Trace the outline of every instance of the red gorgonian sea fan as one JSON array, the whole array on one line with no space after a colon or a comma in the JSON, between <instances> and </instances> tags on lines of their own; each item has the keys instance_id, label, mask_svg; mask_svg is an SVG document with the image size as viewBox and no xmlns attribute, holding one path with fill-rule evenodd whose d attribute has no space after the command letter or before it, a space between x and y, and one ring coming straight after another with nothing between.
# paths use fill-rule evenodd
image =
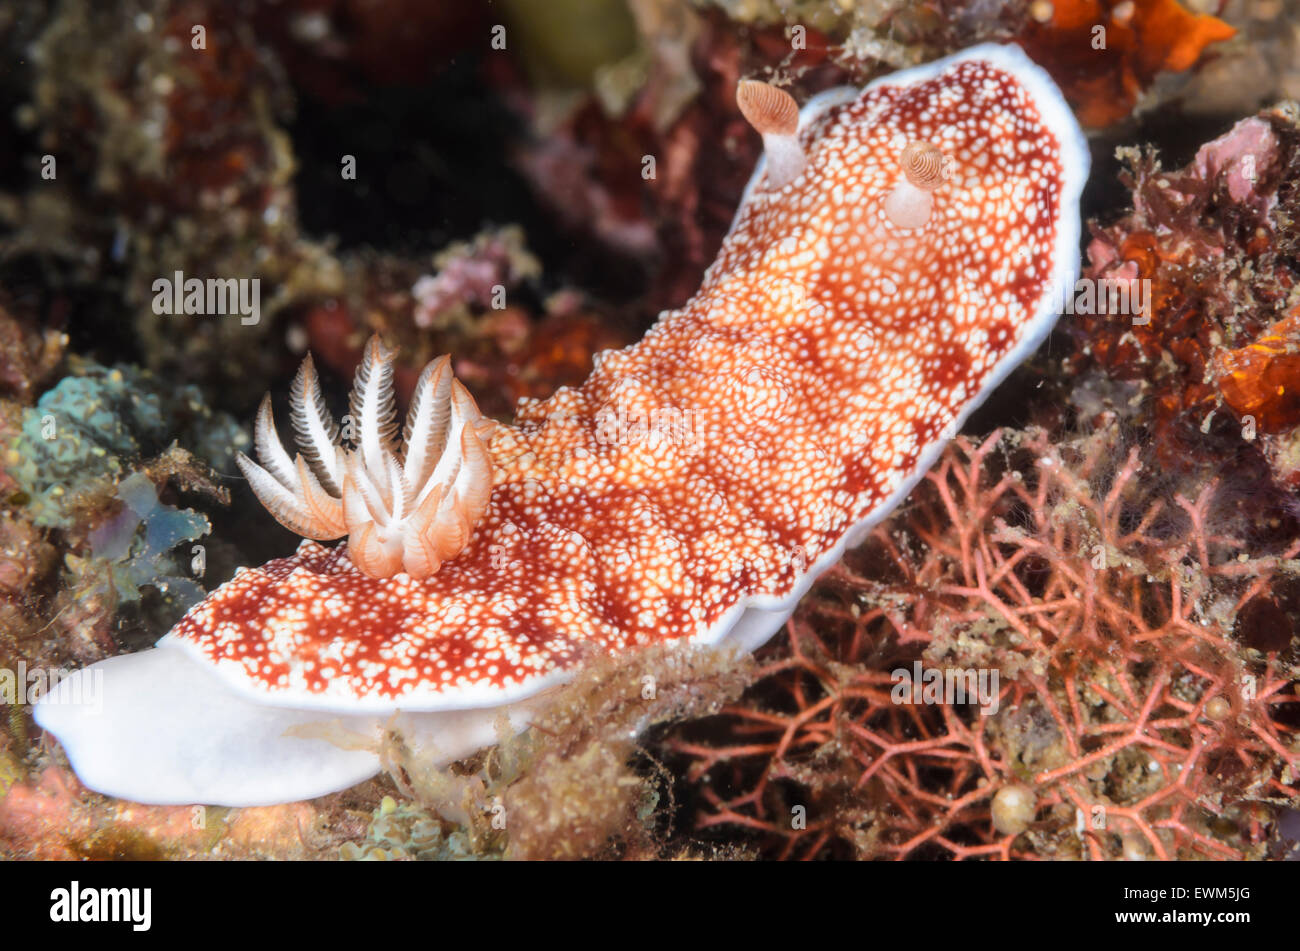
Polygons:
<instances>
[{"instance_id":1,"label":"red gorgonian sea fan","mask_svg":"<svg viewBox=\"0 0 1300 951\"><path fill-rule=\"evenodd\" d=\"M688 775L703 801L698 828L745 827L779 857L1239 858L1261 856L1277 807L1294 801L1298 751L1294 645L1253 647L1248 617L1289 575L1300 541L1275 551L1249 551L1246 525L1232 522L1219 479L1175 486L1145 466L1141 450L1123 447L1112 429L1062 442L1034 429L997 431L979 443L959 437L914 496L914 505L885 524L815 589L750 691L719 718L682 727L666 745L689 760ZM997 711L985 716L975 704L898 702L898 670L913 674L917 660L926 668L997 671Z\"/></svg>"}]
</instances>

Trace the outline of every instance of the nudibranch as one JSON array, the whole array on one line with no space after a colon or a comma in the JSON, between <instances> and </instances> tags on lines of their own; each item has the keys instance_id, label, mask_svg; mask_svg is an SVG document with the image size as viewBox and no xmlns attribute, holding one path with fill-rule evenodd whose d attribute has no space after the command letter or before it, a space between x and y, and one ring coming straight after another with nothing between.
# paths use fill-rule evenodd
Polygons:
<instances>
[{"instance_id":1,"label":"nudibranch","mask_svg":"<svg viewBox=\"0 0 1300 951\"><path fill-rule=\"evenodd\" d=\"M382 346L372 342L358 379L352 439L340 439L322 409L309 363L295 384L294 416L303 455L291 462L264 407L256 425L262 466L243 465L252 487L282 521L313 538L350 537L331 549L306 539L294 554L239 573L195 607L151 650L105 660L62 681L37 707L37 721L59 738L82 781L103 793L151 803L259 804L307 798L347 787L379 771L378 740L387 731L447 762L492 741L500 725L524 728L532 706L595 653L617 654L668 641L752 651L781 628L807 587L906 496L975 407L1042 342L1057 318L1054 288L1075 283L1080 235L1079 200L1090 162L1079 128L1052 81L1017 48L987 45L853 89L822 93L795 112L787 93L759 84L740 87L739 102L770 150L750 181L729 233L695 297L664 315L636 346L599 355L584 386L520 405L514 425L483 426L444 362L431 367L413 408L403 450L396 445ZM96 705L80 704L97 669L104 675Z\"/></svg>"}]
</instances>

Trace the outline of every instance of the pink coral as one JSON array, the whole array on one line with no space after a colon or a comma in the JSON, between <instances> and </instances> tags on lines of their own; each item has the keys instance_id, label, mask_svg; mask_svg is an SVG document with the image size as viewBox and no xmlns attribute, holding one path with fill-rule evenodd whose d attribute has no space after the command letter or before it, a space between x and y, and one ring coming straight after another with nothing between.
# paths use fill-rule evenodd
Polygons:
<instances>
[{"instance_id":1,"label":"pink coral","mask_svg":"<svg viewBox=\"0 0 1300 951\"><path fill-rule=\"evenodd\" d=\"M498 309L504 307L505 291L520 281L540 274L540 265L525 249L521 232L517 227L483 232L471 242L455 244L435 256L436 274L421 277L411 289L415 300L414 323L420 327L444 326L457 315L465 316L465 308Z\"/></svg>"}]
</instances>

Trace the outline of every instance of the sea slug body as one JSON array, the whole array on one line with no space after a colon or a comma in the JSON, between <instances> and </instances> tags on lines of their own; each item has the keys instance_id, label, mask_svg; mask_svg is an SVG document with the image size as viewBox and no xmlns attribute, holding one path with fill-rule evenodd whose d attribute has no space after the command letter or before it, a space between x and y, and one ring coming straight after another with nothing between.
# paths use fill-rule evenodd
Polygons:
<instances>
[{"instance_id":1,"label":"sea slug body","mask_svg":"<svg viewBox=\"0 0 1300 951\"><path fill-rule=\"evenodd\" d=\"M238 574L193 609L153 650L110 659L68 678L37 707L38 722L59 737L83 782L107 794L148 802L247 805L306 798L352 785L379 771L377 754L309 734L323 722L371 738L392 727L450 760L493 740L493 724L504 713L520 728L544 691L565 681L593 652L619 654L668 640L751 650L776 633L812 581L907 495L976 406L1042 342L1056 320L1054 287L1073 285L1078 267L1079 199L1090 162L1076 122L1051 81L1016 48L987 45L853 89L820 94L799 110L796 127L782 93L743 85L740 103L776 154L756 169L729 234L696 295L626 350L601 354L584 386L520 405L514 425L479 429L489 455L461 485L467 500L491 473L490 497L461 549L425 533L437 556L403 561L411 527L378 504L356 525L396 526L359 559L348 552L358 536L332 548L305 540L295 554ZM361 456L349 462L322 418L301 466L280 457L276 485L254 476L290 512L294 487L308 489L324 516L317 538L352 530L306 476L365 467L365 448L386 408L359 433ZM368 478L394 503L404 482L374 442ZM102 712L92 716L76 697L94 671L103 672ZM453 521L479 515L471 498Z\"/></svg>"}]
</instances>

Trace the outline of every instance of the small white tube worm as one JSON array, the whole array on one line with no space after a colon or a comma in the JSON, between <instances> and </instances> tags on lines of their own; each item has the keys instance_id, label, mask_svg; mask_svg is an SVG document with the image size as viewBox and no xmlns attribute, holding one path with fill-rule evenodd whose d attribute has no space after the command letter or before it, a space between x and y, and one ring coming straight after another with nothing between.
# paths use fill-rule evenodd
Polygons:
<instances>
[{"instance_id":1,"label":"small white tube worm","mask_svg":"<svg viewBox=\"0 0 1300 951\"><path fill-rule=\"evenodd\" d=\"M767 186L775 190L797 178L804 169L805 157L797 138L799 115L798 105L790 94L770 84L754 80L742 80L737 87L737 103L746 120L762 135L766 159Z\"/></svg>"},{"instance_id":2,"label":"small white tube worm","mask_svg":"<svg viewBox=\"0 0 1300 951\"><path fill-rule=\"evenodd\" d=\"M884 210L887 217L896 226L903 229L916 229L924 226L929 220L933 206L932 192L943 183L943 154L937 147L925 142L912 142L904 149L899 162L905 176L885 199Z\"/></svg>"}]
</instances>

